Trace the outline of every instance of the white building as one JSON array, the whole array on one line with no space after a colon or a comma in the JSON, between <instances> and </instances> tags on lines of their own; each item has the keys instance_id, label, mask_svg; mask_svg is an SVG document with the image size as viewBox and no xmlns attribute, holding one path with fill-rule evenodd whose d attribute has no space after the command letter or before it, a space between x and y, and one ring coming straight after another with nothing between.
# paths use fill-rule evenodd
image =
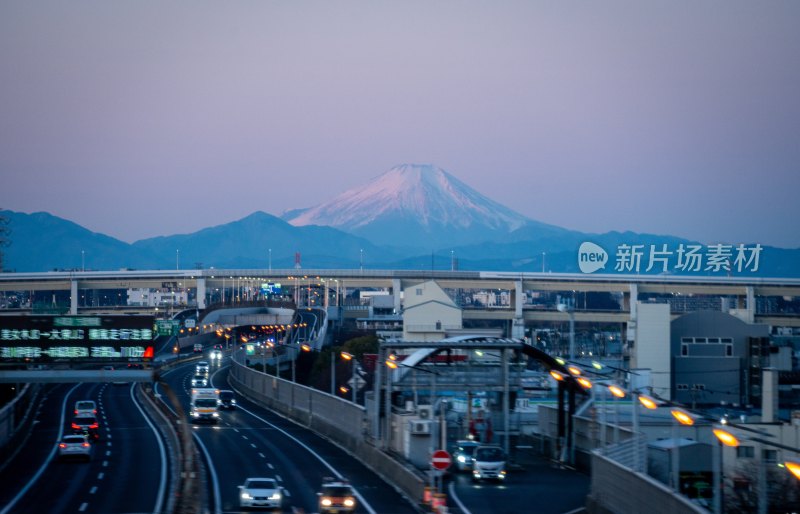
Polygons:
<instances>
[{"instance_id":1,"label":"white building","mask_svg":"<svg viewBox=\"0 0 800 514\"><path fill-rule=\"evenodd\" d=\"M153 307L186 305L188 300L188 295L186 291L167 291L153 290L145 288L127 289L127 305L132 306Z\"/></svg>"}]
</instances>

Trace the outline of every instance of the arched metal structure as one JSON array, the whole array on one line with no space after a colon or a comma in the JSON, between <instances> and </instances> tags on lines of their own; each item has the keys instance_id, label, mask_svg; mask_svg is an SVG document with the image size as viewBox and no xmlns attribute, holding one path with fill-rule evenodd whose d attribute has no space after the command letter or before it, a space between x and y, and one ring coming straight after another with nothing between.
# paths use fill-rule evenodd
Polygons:
<instances>
[{"instance_id":1,"label":"arched metal structure","mask_svg":"<svg viewBox=\"0 0 800 514\"><path fill-rule=\"evenodd\" d=\"M521 353L541 363L550 370L559 372L564 379L558 382L558 446L557 451L560 456L572 455L573 414L575 410L576 392L587 393L577 382L567 368L554 357L520 339L464 335L444 339L434 342L419 342L400 340L382 340L376 369L375 392L375 399L383 398L386 404L385 413L391 412L389 394L381 395L382 382L380 375L383 364L387 358L389 348L417 349L404 359L397 368L390 371L390 383L398 383L412 370L427 359L438 354L458 349L463 350L510 350ZM373 435L380 440L379 408L376 408L373 420ZM504 394L504 418L508 416L508 394Z\"/></svg>"}]
</instances>

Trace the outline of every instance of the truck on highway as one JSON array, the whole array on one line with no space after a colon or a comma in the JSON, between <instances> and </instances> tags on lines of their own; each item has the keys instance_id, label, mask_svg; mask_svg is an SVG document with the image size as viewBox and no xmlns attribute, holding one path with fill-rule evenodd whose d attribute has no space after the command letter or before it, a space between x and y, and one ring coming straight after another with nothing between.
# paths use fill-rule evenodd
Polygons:
<instances>
[{"instance_id":1,"label":"truck on highway","mask_svg":"<svg viewBox=\"0 0 800 514\"><path fill-rule=\"evenodd\" d=\"M214 388L192 388L191 392L190 411L190 418L193 423L202 422L206 422L216 424L219 418L218 406L219 402L219 390Z\"/></svg>"}]
</instances>

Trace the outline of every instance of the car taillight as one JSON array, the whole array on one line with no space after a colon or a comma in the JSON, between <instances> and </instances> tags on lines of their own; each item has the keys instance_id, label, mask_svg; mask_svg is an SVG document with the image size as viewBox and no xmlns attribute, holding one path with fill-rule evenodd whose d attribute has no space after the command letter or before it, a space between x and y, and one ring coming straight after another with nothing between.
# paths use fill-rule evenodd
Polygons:
<instances>
[{"instance_id":1,"label":"car taillight","mask_svg":"<svg viewBox=\"0 0 800 514\"><path fill-rule=\"evenodd\" d=\"M98 423L95 423L91 425L90 424L89 428L94 429L98 428Z\"/></svg>"},{"instance_id":2,"label":"car taillight","mask_svg":"<svg viewBox=\"0 0 800 514\"><path fill-rule=\"evenodd\" d=\"M85 448L91 447L90 446L90 444L85 442L81 444Z\"/></svg>"},{"instance_id":3,"label":"car taillight","mask_svg":"<svg viewBox=\"0 0 800 514\"><path fill-rule=\"evenodd\" d=\"M76 408L74 411L75 416L76 415L78 414L78 410Z\"/></svg>"},{"instance_id":4,"label":"car taillight","mask_svg":"<svg viewBox=\"0 0 800 514\"><path fill-rule=\"evenodd\" d=\"M64 443L60 443L59 446L61 448L66 448L67 445Z\"/></svg>"},{"instance_id":5,"label":"car taillight","mask_svg":"<svg viewBox=\"0 0 800 514\"><path fill-rule=\"evenodd\" d=\"M80 429L80 426L78 424L74 423L72 423L71 427L74 429Z\"/></svg>"}]
</instances>

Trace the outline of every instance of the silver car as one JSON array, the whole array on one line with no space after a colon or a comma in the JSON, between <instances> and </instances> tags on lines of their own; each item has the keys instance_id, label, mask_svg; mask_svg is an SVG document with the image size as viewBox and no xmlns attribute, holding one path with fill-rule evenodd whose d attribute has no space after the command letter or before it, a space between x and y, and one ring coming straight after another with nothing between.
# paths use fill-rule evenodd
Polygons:
<instances>
[{"instance_id":1,"label":"silver car","mask_svg":"<svg viewBox=\"0 0 800 514\"><path fill-rule=\"evenodd\" d=\"M244 484L239 486L239 502L241 508L263 507L264 508L277 509L281 508L282 500L282 493L281 488L273 478L247 478Z\"/></svg>"},{"instance_id":2,"label":"silver car","mask_svg":"<svg viewBox=\"0 0 800 514\"><path fill-rule=\"evenodd\" d=\"M58 458L62 460L73 458L89 461L92 459L93 447L86 435L64 435L58 446Z\"/></svg>"}]
</instances>

